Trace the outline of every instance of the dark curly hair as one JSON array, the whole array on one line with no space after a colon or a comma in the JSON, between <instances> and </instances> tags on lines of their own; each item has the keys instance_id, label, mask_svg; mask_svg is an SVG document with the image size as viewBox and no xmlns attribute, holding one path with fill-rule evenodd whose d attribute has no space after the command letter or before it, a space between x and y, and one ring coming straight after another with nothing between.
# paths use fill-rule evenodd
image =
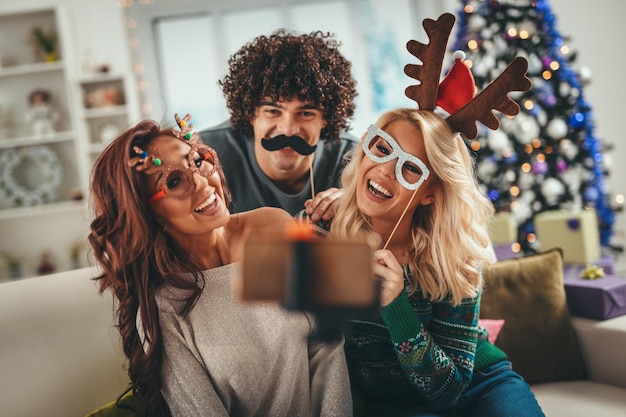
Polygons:
<instances>
[{"instance_id":1,"label":"dark curly hair","mask_svg":"<svg viewBox=\"0 0 626 417\"><path fill-rule=\"evenodd\" d=\"M276 101L295 98L312 103L322 111L327 124L321 133L321 140L337 140L340 130L348 130L355 110L356 83L351 74L351 64L339 51L340 43L333 39L333 34L316 31L309 34L294 34L280 28L269 36L260 36L245 45L229 59L229 73L219 83L225 96L231 116L231 121L235 129L247 136L253 136L252 120L256 109L264 98Z\"/></svg>"}]
</instances>

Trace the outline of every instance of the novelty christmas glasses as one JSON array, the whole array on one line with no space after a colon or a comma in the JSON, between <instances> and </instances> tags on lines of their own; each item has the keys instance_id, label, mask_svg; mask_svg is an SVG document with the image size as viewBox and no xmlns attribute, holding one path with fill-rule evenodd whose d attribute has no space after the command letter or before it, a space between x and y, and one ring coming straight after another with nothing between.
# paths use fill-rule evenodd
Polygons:
<instances>
[{"instance_id":1,"label":"novelty christmas glasses","mask_svg":"<svg viewBox=\"0 0 626 417\"><path fill-rule=\"evenodd\" d=\"M147 200L149 204L160 199L167 195L176 199L182 199L188 196L195 188L194 172L208 179L216 171L217 156L214 150L206 145L197 144L191 146L190 151L186 157L186 164L176 165L159 165L152 171L159 174L159 179L157 185L158 191Z\"/></svg>"},{"instance_id":2,"label":"novelty christmas glasses","mask_svg":"<svg viewBox=\"0 0 626 417\"><path fill-rule=\"evenodd\" d=\"M395 166L395 177L402 186L409 190L415 190L419 188L422 183L428 179L430 173L427 167L420 159L413 155L404 151L393 137L386 132L374 125L368 127L366 140L363 143L363 149L366 155L373 161L377 163L385 163L392 160L397 159Z\"/></svg>"},{"instance_id":3,"label":"novelty christmas glasses","mask_svg":"<svg viewBox=\"0 0 626 417\"><path fill-rule=\"evenodd\" d=\"M167 195L176 199L186 198L195 188L194 174L198 174L208 179L216 170L219 163L216 152L210 147L198 141L197 133L192 131L194 126L188 123L192 116L188 114L181 120L177 114L174 115L181 132L172 128L173 135L189 146L189 151L181 157L179 164L168 164L164 165L162 157L159 153L159 147L150 146L150 153L136 146L132 150L138 155L130 160L131 164L138 170L150 175L158 175L157 187L158 191L146 200L149 205Z\"/></svg>"}]
</instances>

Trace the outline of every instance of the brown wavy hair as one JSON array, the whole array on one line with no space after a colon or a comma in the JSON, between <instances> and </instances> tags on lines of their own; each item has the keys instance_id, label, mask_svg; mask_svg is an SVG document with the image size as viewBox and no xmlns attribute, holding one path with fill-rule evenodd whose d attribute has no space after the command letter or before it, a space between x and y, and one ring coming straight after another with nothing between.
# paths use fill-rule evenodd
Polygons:
<instances>
[{"instance_id":1,"label":"brown wavy hair","mask_svg":"<svg viewBox=\"0 0 626 417\"><path fill-rule=\"evenodd\" d=\"M145 176L129 164L130 159L135 156L134 146L144 149L157 137L165 135L175 137L170 129L162 129L155 121L145 120L128 130L110 144L100 155L93 168L91 184L91 201L94 217L88 237L93 254L101 269L101 275L95 278L99 283L100 293L110 289L116 300L117 326L122 338L124 352L128 360L128 371L131 382L129 389L144 402L148 416L170 416L169 408L161 394L162 379L161 374L163 347L155 296L157 289L165 283L187 290L191 294L180 313L184 316L189 312L203 287L198 263L172 239L165 232L147 203ZM218 163L218 169L227 202L231 203L222 170ZM196 280L181 277L182 273L192 273Z\"/></svg>"},{"instance_id":2,"label":"brown wavy hair","mask_svg":"<svg viewBox=\"0 0 626 417\"><path fill-rule=\"evenodd\" d=\"M229 59L229 74L219 81L231 115L231 121L235 129L247 136L253 136L252 120L256 109L264 99L279 101L296 97L300 100L310 102L321 110L327 125L321 132L321 140L336 140L342 130L348 130L355 111L356 83L351 74L351 64L339 51L340 43L334 39L332 34L316 31L309 34L294 34L280 28L269 36L260 36L245 45Z\"/></svg>"}]
</instances>

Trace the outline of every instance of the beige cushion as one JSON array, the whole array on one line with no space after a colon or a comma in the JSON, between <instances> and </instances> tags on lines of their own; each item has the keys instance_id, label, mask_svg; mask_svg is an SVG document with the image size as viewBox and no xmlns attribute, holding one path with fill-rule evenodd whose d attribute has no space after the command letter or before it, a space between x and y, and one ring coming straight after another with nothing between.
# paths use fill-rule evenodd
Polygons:
<instances>
[{"instance_id":1,"label":"beige cushion","mask_svg":"<svg viewBox=\"0 0 626 417\"><path fill-rule=\"evenodd\" d=\"M585 377L584 367L567 305L563 282L563 261L562 252L558 247L541 253L501 261L494 264L485 272L485 286L482 298L481 311L481 318L504 319L505 323L495 344L507 353L515 371L519 373L530 383L581 379Z\"/></svg>"}]
</instances>

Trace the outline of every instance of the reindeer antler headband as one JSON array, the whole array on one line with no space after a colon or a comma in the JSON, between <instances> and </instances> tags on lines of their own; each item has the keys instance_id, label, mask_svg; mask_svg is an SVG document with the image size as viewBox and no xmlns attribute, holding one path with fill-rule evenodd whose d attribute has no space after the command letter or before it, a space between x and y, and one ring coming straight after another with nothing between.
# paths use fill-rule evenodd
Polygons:
<instances>
[{"instance_id":1,"label":"reindeer antler headband","mask_svg":"<svg viewBox=\"0 0 626 417\"><path fill-rule=\"evenodd\" d=\"M134 166L137 171L144 171L148 174L152 174L158 170L162 163L161 158L154 155L150 155L145 151L137 146L133 146L133 150L136 155L138 155L130 159L129 165ZM191 120L191 115L187 114L182 120L176 112L174 116L180 130L173 128L171 130L172 134L178 139L187 143L193 147L199 145L199 136L193 129L194 125L188 122Z\"/></svg>"},{"instance_id":2,"label":"reindeer antler headband","mask_svg":"<svg viewBox=\"0 0 626 417\"><path fill-rule=\"evenodd\" d=\"M528 64L524 57L516 57L500 75L474 98L475 87L473 78L470 71L460 58L455 59L455 64L445 79L439 83L444 55L451 30L456 18L451 13L444 13L436 21L427 18L422 23L430 41L429 45L413 40L407 42L407 50L423 64L407 64L404 69L407 75L421 83L407 87L405 91L406 96L417 103L419 109L433 111L438 104L450 114L446 119L453 131L462 133L469 139L474 139L478 136L476 122L480 122L492 130L499 128L499 121L491 110L496 110L510 116L518 114L520 109L518 104L508 97L508 93L515 91L528 91L531 87L531 82L526 76ZM460 81L454 84L453 78Z\"/></svg>"},{"instance_id":3,"label":"reindeer antler headband","mask_svg":"<svg viewBox=\"0 0 626 417\"><path fill-rule=\"evenodd\" d=\"M451 114L445 119L453 131L462 133L469 139L475 139L477 135L477 121L494 130L499 127L499 121L491 110L497 110L507 115L513 116L519 113L519 105L508 97L508 93L514 91L529 91L532 82L525 76L528 66L526 59L519 57L515 58L504 71L486 88L476 96L474 96L476 88L471 71L463 62L463 57L455 57L455 63L443 81L439 84L443 60L446 50L448 39L456 17L449 13L444 13L435 21L428 18L423 21L423 26L430 41L429 45L413 40L407 42L407 50L423 64L407 64L404 69L405 73L420 83L406 87L405 95L416 102L420 110L433 111L437 105ZM415 196L416 188L382 249L386 249Z\"/></svg>"}]
</instances>

